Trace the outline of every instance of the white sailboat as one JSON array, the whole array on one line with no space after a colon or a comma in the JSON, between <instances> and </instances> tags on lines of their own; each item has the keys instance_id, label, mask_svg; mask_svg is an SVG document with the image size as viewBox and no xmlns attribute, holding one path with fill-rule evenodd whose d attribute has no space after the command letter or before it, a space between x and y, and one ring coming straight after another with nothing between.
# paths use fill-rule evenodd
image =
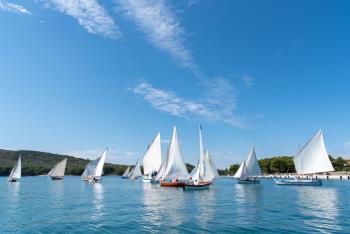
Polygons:
<instances>
[{"instance_id":1,"label":"white sailboat","mask_svg":"<svg viewBox=\"0 0 350 234\"><path fill-rule=\"evenodd\" d=\"M151 182L156 176L160 168L162 162L161 151L161 142L160 133L158 133L155 138L150 145L149 145L147 150L143 157L143 169L144 171L143 182Z\"/></svg>"},{"instance_id":2,"label":"white sailboat","mask_svg":"<svg viewBox=\"0 0 350 234\"><path fill-rule=\"evenodd\" d=\"M20 180L21 176L21 156L19 156L18 160L15 165L10 174L8 178L8 182L18 182Z\"/></svg>"},{"instance_id":3,"label":"white sailboat","mask_svg":"<svg viewBox=\"0 0 350 234\"><path fill-rule=\"evenodd\" d=\"M128 179L129 178L128 174L129 176L130 170L130 166L128 166L124 173L122 175L122 179Z\"/></svg>"},{"instance_id":4,"label":"white sailboat","mask_svg":"<svg viewBox=\"0 0 350 234\"><path fill-rule=\"evenodd\" d=\"M173 128L173 133L167 153L166 157L162 163L161 168L157 176L160 181L161 186L174 187L181 187L185 184L178 180L188 179L189 175L181 153L177 135L176 127Z\"/></svg>"},{"instance_id":5,"label":"white sailboat","mask_svg":"<svg viewBox=\"0 0 350 234\"><path fill-rule=\"evenodd\" d=\"M248 156L246 160L243 161L239 168L234 177L238 179L238 183L245 184L253 184L260 183L260 181L256 177L261 175L261 173L260 166L259 166L254 147L253 147Z\"/></svg>"},{"instance_id":6,"label":"white sailboat","mask_svg":"<svg viewBox=\"0 0 350 234\"><path fill-rule=\"evenodd\" d=\"M335 171L331 163L327 152L324 143L323 134L321 130L319 130L306 144L293 159L296 171L298 175L312 175L317 173L321 173ZM322 181L317 179L303 179L295 178L291 180L280 179L282 180L275 180L277 185L311 185L313 186L322 185Z\"/></svg>"},{"instance_id":7,"label":"white sailboat","mask_svg":"<svg viewBox=\"0 0 350 234\"><path fill-rule=\"evenodd\" d=\"M108 149L106 148L102 155L103 156L101 156L95 160L91 161L86 167L82 175L82 179L85 181L95 182L99 182L102 178L103 169Z\"/></svg>"},{"instance_id":8,"label":"white sailboat","mask_svg":"<svg viewBox=\"0 0 350 234\"><path fill-rule=\"evenodd\" d=\"M60 162L53 167L48 174L48 176L50 176L52 180L61 180L63 177L65 173L66 164L67 160L67 158L66 158Z\"/></svg>"},{"instance_id":9,"label":"white sailboat","mask_svg":"<svg viewBox=\"0 0 350 234\"><path fill-rule=\"evenodd\" d=\"M139 161L140 161L139 158L136 162L135 166L133 167L128 176L129 178L130 179L135 180L139 179L137 178L142 176L142 174Z\"/></svg>"},{"instance_id":10,"label":"white sailboat","mask_svg":"<svg viewBox=\"0 0 350 234\"><path fill-rule=\"evenodd\" d=\"M202 129L200 125L199 130L199 156L198 163L195 168L194 168L190 174L190 179L191 179L190 183L186 183L184 187L184 190L197 190L208 189L210 185L213 181L218 175L215 165L212 159L211 158L208 150L204 150L203 148Z\"/></svg>"}]
</instances>

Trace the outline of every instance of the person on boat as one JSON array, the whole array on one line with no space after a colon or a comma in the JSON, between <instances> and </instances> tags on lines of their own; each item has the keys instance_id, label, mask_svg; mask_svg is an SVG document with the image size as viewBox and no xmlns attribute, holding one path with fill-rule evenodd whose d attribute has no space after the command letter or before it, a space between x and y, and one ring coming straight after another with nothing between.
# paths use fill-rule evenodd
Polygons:
<instances>
[{"instance_id":1,"label":"person on boat","mask_svg":"<svg viewBox=\"0 0 350 234\"><path fill-rule=\"evenodd\" d=\"M194 182L194 185L198 185L198 181L197 178Z\"/></svg>"},{"instance_id":2,"label":"person on boat","mask_svg":"<svg viewBox=\"0 0 350 234\"><path fill-rule=\"evenodd\" d=\"M178 176L176 176L173 180L173 182L178 182Z\"/></svg>"}]
</instances>

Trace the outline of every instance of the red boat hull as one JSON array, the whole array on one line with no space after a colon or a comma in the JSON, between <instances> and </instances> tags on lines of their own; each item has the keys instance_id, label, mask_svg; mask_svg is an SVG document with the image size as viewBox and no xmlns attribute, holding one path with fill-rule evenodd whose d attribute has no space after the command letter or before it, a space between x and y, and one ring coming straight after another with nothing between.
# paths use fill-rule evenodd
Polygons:
<instances>
[{"instance_id":1,"label":"red boat hull","mask_svg":"<svg viewBox=\"0 0 350 234\"><path fill-rule=\"evenodd\" d=\"M174 182L160 181L160 186L165 187L182 187L186 184L183 182L178 182L180 181Z\"/></svg>"}]
</instances>

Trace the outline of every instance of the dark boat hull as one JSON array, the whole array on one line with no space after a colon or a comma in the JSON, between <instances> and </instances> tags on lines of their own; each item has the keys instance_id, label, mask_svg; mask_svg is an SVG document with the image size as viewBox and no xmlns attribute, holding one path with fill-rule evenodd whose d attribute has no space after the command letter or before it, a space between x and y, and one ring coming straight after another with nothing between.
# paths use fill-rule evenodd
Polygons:
<instances>
[{"instance_id":1,"label":"dark boat hull","mask_svg":"<svg viewBox=\"0 0 350 234\"><path fill-rule=\"evenodd\" d=\"M64 178L62 177L53 176L52 175L51 180L62 180Z\"/></svg>"},{"instance_id":2,"label":"dark boat hull","mask_svg":"<svg viewBox=\"0 0 350 234\"><path fill-rule=\"evenodd\" d=\"M193 190L204 190L209 189L211 184L213 183L211 182L201 182L203 183L199 183L195 185L196 184L185 184L185 187L184 185L183 190L188 190L186 191Z\"/></svg>"},{"instance_id":3,"label":"dark boat hull","mask_svg":"<svg viewBox=\"0 0 350 234\"><path fill-rule=\"evenodd\" d=\"M260 180L255 179L257 178L252 179L254 178L249 178L245 179L238 179L238 183L241 184L260 184Z\"/></svg>"}]
</instances>

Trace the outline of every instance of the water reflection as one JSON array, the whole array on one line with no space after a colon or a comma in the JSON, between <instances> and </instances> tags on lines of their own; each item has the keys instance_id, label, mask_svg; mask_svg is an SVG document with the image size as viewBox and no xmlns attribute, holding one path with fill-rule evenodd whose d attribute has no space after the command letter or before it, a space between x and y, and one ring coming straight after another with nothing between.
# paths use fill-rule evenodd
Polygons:
<instances>
[{"instance_id":1,"label":"water reflection","mask_svg":"<svg viewBox=\"0 0 350 234\"><path fill-rule=\"evenodd\" d=\"M260 184L240 184L236 183L235 186L235 199L237 204L236 215L242 224L246 224L248 226L251 224L255 225L258 220L258 213L259 213L261 209L262 195L262 185Z\"/></svg>"},{"instance_id":2,"label":"water reflection","mask_svg":"<svg viewBox=\"0 0 350 234\"><path fill-rule=\"evenodd\" d=\"M101 183L93 183L92 186L93 186L94 198L93 203L94 207L94 211L92 215L92 218L94 221L99 220L103 217L104 213L104 191L103 187Z\"/></svg>"},{"instance_id":3,"label":"water reflection","mask_svg":"<svg viewBox=\"0 0 350 234\"><path fill-rule=\"evenodd\" d=\"M300 213L304 215L309 218L302 220L306 225L311 227L322 233L328 233L331 231L337 231L341 230L337 220L339 213L339 208L337 202L337 193L335 188L317 187L298 187L298 202Z\"/></svg>"},{"instance_id":4,"label":"water reflection","mask_svg":"<svg viewBox=\"0 0 350 234\"><path fill-rule=\"evenodd\" d=\"M207 229L209 226L209 222L213 220L214 218L215 209L216 205L215 190L211 188L212 189L200 191L190 191L194 193L195 193L195 203L199 205L198 206L200 211L199 214L201 215L196 216L197 221L199 225L202 229Z\"/></svg>"},{"instance_id":5,"label":"water reflection","mask_svg":"<svg viewBox=\"0 0 350 234\"><path fill-rule=\"evenodd\" d=\"M143 191L143 195L141 198L144 205L144 212L142 212L142 219L145 224L143 229L147 230L152 231L152 227L159 227L160 225L165 223L170 226L174 227L182 224L185 216L181 215L181 211L185 206L184 202L184 197L182 189L168 188L159 188L159 185L155 185L147 183L142 183Z\"/></svg>"}]
</instances>

